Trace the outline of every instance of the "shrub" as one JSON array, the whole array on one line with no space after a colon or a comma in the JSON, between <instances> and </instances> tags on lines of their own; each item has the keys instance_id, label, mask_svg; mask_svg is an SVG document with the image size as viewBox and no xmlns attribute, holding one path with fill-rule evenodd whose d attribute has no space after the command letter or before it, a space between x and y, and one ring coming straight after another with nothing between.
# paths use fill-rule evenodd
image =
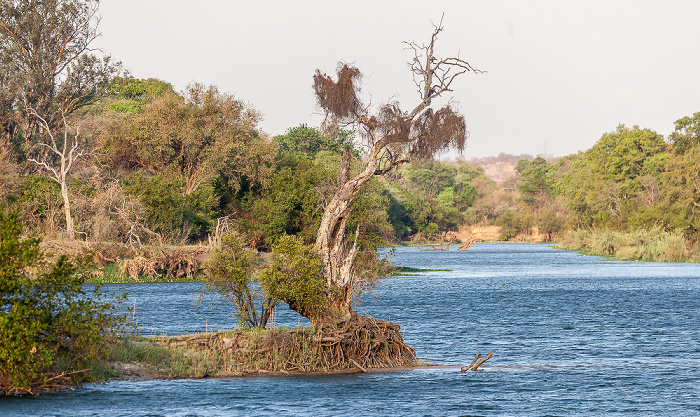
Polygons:
<instances>
[{"instance_id":1,"label":"shrub","mask_svg":"<svg viewBox=\"0 0 700 417\"><path fill-rule=\"evenodd\" d=\"M213 187L207 184L199 187L190 194L185 194L185 184L182 179L164 174L149 176L142 172L133 176L130 180L130 184L124 187L125 191L139 199L146 211L146 220L153 230L161 234L170 242L179 243L184 240L205 238L215 214L216 200Z\"/></svg>"},{"instance_id":2,"label":"shrub","mask_svg":"<svg viewBox=\"0 0 700 417\"><path fill-rule=\"evenodd\" d=\"M298 312L305 317L318 317L327 309L326 284L321 274L321 260L313 246L304 245L301 237L282 235L273 247L273 252L268 266L262 270L260 279L272 296L287 303L291 309Z\"/></svg>"},{"instance_id":3,"label":"shrub","mask_svg":"<svg viewBox=\"0 0 700 417\"><path fill-rule=\"evenodd\" d=\"M224 297L233 303L237 311L236 315L241 325L248 327L265 327L279 300L270 296L268 289L258 283L255 276L258 269L258 262L256 254L244 248L244 244L238 239L234 233L229 233L222 236L222 246L213 251L205 267L206 275L206 290L214 292Z\"/></svg>"},{"instance_id":4,"label":"shrub","mask_svg":"<svg viewBox=\"0 0 700 417\"><path fill-rule=\"evenodd\" d=\"M39 248L39 239L20 239L21 227L18 213L6 214L0 210L0 390L7 395L35 394L40 391L64 388L86 381L92 378L85 372L92 362L101 356L108 341L121 331L126 317L119 315L119 303L108 303L97 285L90 294L83 289L82 266L73 264L61 255L54 264L48 264Z\"/></svg>"}]
</instances>

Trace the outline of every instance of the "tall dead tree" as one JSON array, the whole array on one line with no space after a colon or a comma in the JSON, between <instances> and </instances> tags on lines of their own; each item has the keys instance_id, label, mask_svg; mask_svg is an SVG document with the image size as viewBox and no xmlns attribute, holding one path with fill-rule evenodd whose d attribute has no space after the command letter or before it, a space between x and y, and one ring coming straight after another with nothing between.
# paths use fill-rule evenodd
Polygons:
<instances>
[{"instance_id":1,"label":"tall dead tree","mask_svg":"<svg viewBox=\"0 0 700 417\"><path fill-rule=\"evenodd\" d=\"M75 239L75 234L67 183L68 176L79 160L88 158L94 155L94 151L87 149L80 136L80 127L72 129L68 124L64 115L62 119L63 127L62 131L54 132L48 122L33 109L27 106L26 112L35 118L38 124L49 139L46 143L39 143L35 146L41 149L37 156L28 158L28 160L47 173L49 177L60 185L61 193L64 203L64 211L66 222L66 236L70 240Z\"/></svg>"},{"instance_id":2,"label":"tall dead tree","mask_svg":"<svg viewBox=\"0 0 700 417\"><path fill-rule=\"evenodd\" d=\"M434 49L438 36L444 29L441 21L435 28L428 44L405 42L407 49L413 52L413 59L409 64L418 93L418 101L411 111L403 111L398 102L389 102L373 112L361 102L359 96L362 74L358 69L346 63L339 63L336 80L317 70L314 77L314 89L318 105L326 113L326 124L352 126L359 131L368 148L361 172L351 178L350 171L351 153L349 147L344 148L338 176L338 187L332 199L326 207L317 234L316 247L322 258L323 275L328 289L329 319L335 320L352 316L351 301L364 278L356 275L354 268L358 253L357 238L352 244L346 240L346 224L353 206L353 201L360 191L361 187L375 175L383 175L401 164L412 160L432 158L436 153L449 148L463 150L467 135L466 124L463 116L459 114L451 101L436 111L431 106L432 102L452 91L454 79L467 72L481 73L460 57L437 58Z\"/></svg>"}]
</instances>

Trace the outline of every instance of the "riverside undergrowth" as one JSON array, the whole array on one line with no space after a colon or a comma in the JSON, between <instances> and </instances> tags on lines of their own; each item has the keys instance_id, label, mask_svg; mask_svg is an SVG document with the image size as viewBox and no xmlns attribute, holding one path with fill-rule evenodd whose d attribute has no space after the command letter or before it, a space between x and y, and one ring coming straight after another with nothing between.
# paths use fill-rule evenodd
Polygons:
<instances>
[{"instance_id":1,"label":"riverside undergrowth","mask_svg":"<svg viewBox=\"0 0 700 417\"><path fill-rule=\"evenodd\" d=\"M588 229L573 230L565 233L559 244L563 249L580 251L593 255L613 257L618 260L627 261L633 260L661 262L700 262L700 249L697 244L690 241L680 231L666 231L657 226L649 229L638 229L627 231L623 231Z\"/></svg>"}]
</instances>

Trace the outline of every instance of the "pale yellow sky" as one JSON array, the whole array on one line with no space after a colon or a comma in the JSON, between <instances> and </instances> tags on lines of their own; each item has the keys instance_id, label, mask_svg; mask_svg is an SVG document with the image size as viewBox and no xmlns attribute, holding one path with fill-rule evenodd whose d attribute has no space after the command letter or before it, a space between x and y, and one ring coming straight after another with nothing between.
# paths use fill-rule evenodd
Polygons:
<instances>
[{"instance_id":1,"label":"pale yellow sky","mask_svg":"<svg viewBox=\"0 0 700 417\"><path fill-rule=\"evenodd\" d=\"M445 29L437 45L440 56L459 55L488 74L465 74L455 85L454 99L460 103L471 132L465 158L496 155L500 152L565 155L589 148L606 132L613 131L619 123L647 127L667 136L673 129L674 120L700 111L700 1L599 1L362 1L344 2L327 1L103 0L100 46L140 78L156 77L173 83L178 90L192 81L214 84L257 107L266 116L261 128L273 136L301 123L320 124L311 89L313 71L318 68L332 73L339 59L354 63L365 73L365 99L377 104L396 96L407 108L416 104L416 92L406 65L411 56L400 43L404 40L427 41L432 31L431 21L438 21L443 12Z\"/></svg>"}]
</instances>

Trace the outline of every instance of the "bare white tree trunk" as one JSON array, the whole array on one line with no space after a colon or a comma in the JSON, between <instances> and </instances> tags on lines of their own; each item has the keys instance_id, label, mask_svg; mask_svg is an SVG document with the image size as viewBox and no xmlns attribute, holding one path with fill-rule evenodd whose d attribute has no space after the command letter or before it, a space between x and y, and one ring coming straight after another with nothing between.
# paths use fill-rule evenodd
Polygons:
<instances>
[{"instance_id":1,"label":"bare white tree trunk","mask_svg":"<svg viewBox=\"0 0 700 417\"><path fill-rule=\"evenodd\" d=\"M79 159L83 157L91 156L94 152L81 149L79 139L79 128L77 128L75 133L72 137L72 143L69 150L70 130L64 114L62 118L63 123L62 142L56 140L56 132L52 132L48 123L34 110L28 107L26 111L32 116L36 118L40 126L45 132L49 139L48 143L41 143L36 146L44 148L43 157L29 158L28 160L34 163L41 169L46 171L49 177L58 183L61 188L61 193L64 203L64 211L66 219L66 231L68 239L74 240L75 236L74 224L71 213L71 209L67 183L67 178L75 162Z\"/></svg>"},{"instance_id":2,"label":"bare white tree trunk","mask_svg":"<svg viewBox=\"0 0 700 417\"><path fill-rule=\"evenodd\" d=\"M64 212L66 220L66 229L67 235L70 240L73 240L75 235L74 224L72 217L71 212L70 202L68 192L67 185L64 178L63 182L61 184L61 193L64 203Z\"/></svg>"}]
</instances>

